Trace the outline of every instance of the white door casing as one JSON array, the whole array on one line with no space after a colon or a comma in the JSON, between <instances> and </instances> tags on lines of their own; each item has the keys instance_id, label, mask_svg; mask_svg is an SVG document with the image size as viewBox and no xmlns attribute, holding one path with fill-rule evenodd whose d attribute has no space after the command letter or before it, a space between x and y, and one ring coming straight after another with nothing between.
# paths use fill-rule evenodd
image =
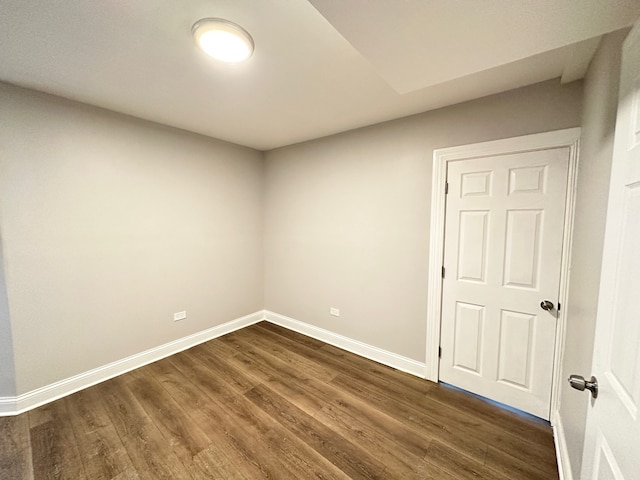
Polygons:
<instances>
[{"instance_id":1,"label":"white door casing","mask_svg":"<svg viewBox=\"0 0 640 480\"><path fill-rule=\"evenodd\" d=\"M448 162L448 191L446 208L444 265L447 271L443 284L441 338L440 380L546 419L549 415L564 223L564 215L570 148L562 147ZM544 299L557 306L548 312L539 306Z\"/></svg>"},{"instance_id":2,"label":"white door casing","mask_svg":"<svg viewBox=\"0 0 640 480\"><path fill-rule=\"evenodd\" d=\"M437 382L440 378L440 360L438 356L441 323L443 282L440 269L444 259L445 208L445 193L446 173L449 165L457 161L501 156L505 158L520 153L553 150L563 151L569 159L566 207L559 205L555 209L561 213L565 227L565 234L562 240L562 255L559 293L549 301L566 303L572 227L575 196L576 174L580 128L573 128L564 130L555 131L469 145L439 149L434 152L431 229L430 234L430 261L428 298L426 378ZM557 410L559 361L563 352L564 319L561 313L557 321L550 315L555 324L551 342L556 346L552 357L553 369L553 381L551 387L552 414ZM505 331L504 335L518 335L512 328L510 332ZM549 417L548 406L540 416ZM522 215L517 219L512 215L512 220L522 220L529 214ZM535 315L548 314L540 309Z\"/></svg>"},{"instance_id":3,"label":"white door casing","mask_svg":"<svg viewBox=\"0 0 640 480\"><path fill-rule=\"evenodd\" d=\"M598 398L592 400L588 411L581 479L640 479L640 78L640 21L638 21L625 41L623 48L620 89L604 244L592 371L599 384ZM591 372L573 372L588 377ZM587 391L575 394L586 395Z\"/></svg>"}]
</instances>

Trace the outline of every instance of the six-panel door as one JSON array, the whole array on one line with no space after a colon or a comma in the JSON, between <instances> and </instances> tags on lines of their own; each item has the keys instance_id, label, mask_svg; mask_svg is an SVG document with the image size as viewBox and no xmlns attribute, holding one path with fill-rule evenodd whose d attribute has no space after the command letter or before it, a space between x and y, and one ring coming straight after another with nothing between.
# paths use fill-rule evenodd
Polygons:
<instances>
[{"instance_id":1,"label":"six-panel door","mask_svg":"<svg viewBox=\"0 0 640 480\"><path fill-rule=\"evenodd\" d=\"M557 148L449 162L447 171L448 193L446 202L445 247L441 334L442 355L440 365L440 380L544 418L549 419L550 399L564 224L569 148ZM546 299L555 305L550 311L543 310L540 305Z\"/></svg>"}]
</instances>

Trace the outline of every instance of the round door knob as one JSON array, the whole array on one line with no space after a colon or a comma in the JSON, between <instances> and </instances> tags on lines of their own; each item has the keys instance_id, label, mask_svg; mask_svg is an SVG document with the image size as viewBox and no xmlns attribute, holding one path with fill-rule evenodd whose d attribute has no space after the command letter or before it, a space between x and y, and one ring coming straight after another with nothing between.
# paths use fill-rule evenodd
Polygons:
<instances>
[{"instance_id":1,"label":"round door knob","mask_svg":"<svg viewBox=\"0 0 640 480\"><path fill-rule=\"evenodd\" d=\"M588 382L585 378L580 375L571 374L568 380L571 387L575 389L580 391L589 390L593 398L597 398L598 394L598 383L596 377L592 376Z\"/></svg>"},{"instance_id":2,"label":"round door knob","mask_svg":"<svg viewBox=\"0 0 640 480\"><path fill-rule=\"evenodd\" d=\"M544 310L546 311L550 311L554 309L554 305L551 301L545 300L540 303L540 307Z\"/></svg>"}]
</instances>

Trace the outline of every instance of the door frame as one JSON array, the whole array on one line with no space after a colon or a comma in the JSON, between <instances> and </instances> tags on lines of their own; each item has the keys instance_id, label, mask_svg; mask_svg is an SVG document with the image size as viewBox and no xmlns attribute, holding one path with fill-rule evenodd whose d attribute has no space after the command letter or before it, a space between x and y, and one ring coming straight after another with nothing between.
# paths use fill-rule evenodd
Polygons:
<instances>
[{"instance_id":1,"label":"door frame","mask_svg":"<svg viewBox=\"0 0 640 480\"><path fill-rule=\"evenodd\" d=\"M556 328L550 411L550 422L554 425L559 408L560 378L566 327L565 314L567 310L569 285L571 253L576 194L579 145L581 129L577 127L567 129L434 150L433 157L429 260L427 303L426 347L425 378L434 382L439 381L439 355L442 301L442 270L444 255L446 180L447 166L448 162L490 156L566 147L570 148L564 223L564 230L561 262L559 302L561 306L556 324Z\"/></svg>"}]
</instances>

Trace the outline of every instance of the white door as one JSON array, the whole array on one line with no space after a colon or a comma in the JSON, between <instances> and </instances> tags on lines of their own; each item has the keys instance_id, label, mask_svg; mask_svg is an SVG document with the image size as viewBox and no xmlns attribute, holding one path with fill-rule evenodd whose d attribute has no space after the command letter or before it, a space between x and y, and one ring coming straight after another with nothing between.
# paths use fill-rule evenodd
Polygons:
<instances>
[{"instance_id":1,"label":"white door","mask_svg":"<svg viewBox=\"0 0 640 480\"><path fill-rule=\"evenodd\" d=\"M620 92L609 197L594 351L593 372L599 384L598 398L592 400L588 414L582 475L582 479L640 479L640 201L640 21L635 26L624 44ZM574 372L581 375L589 372Z\"/></svg>"},{"instance_id":2,"label":"white door","mask_svg":"<svg viewBox=\"0 0 640 480\"><path fill-rule=\"evenodd\" d=\"M440 380L544 418L549 418L562 252L568 167L571 148L562 147L491 156L448 162L447 173L448 192L446 202L443 294L442 302ZM540 307L544 300L554 304L548 311Z\"/></svg>"}]
</instances>

